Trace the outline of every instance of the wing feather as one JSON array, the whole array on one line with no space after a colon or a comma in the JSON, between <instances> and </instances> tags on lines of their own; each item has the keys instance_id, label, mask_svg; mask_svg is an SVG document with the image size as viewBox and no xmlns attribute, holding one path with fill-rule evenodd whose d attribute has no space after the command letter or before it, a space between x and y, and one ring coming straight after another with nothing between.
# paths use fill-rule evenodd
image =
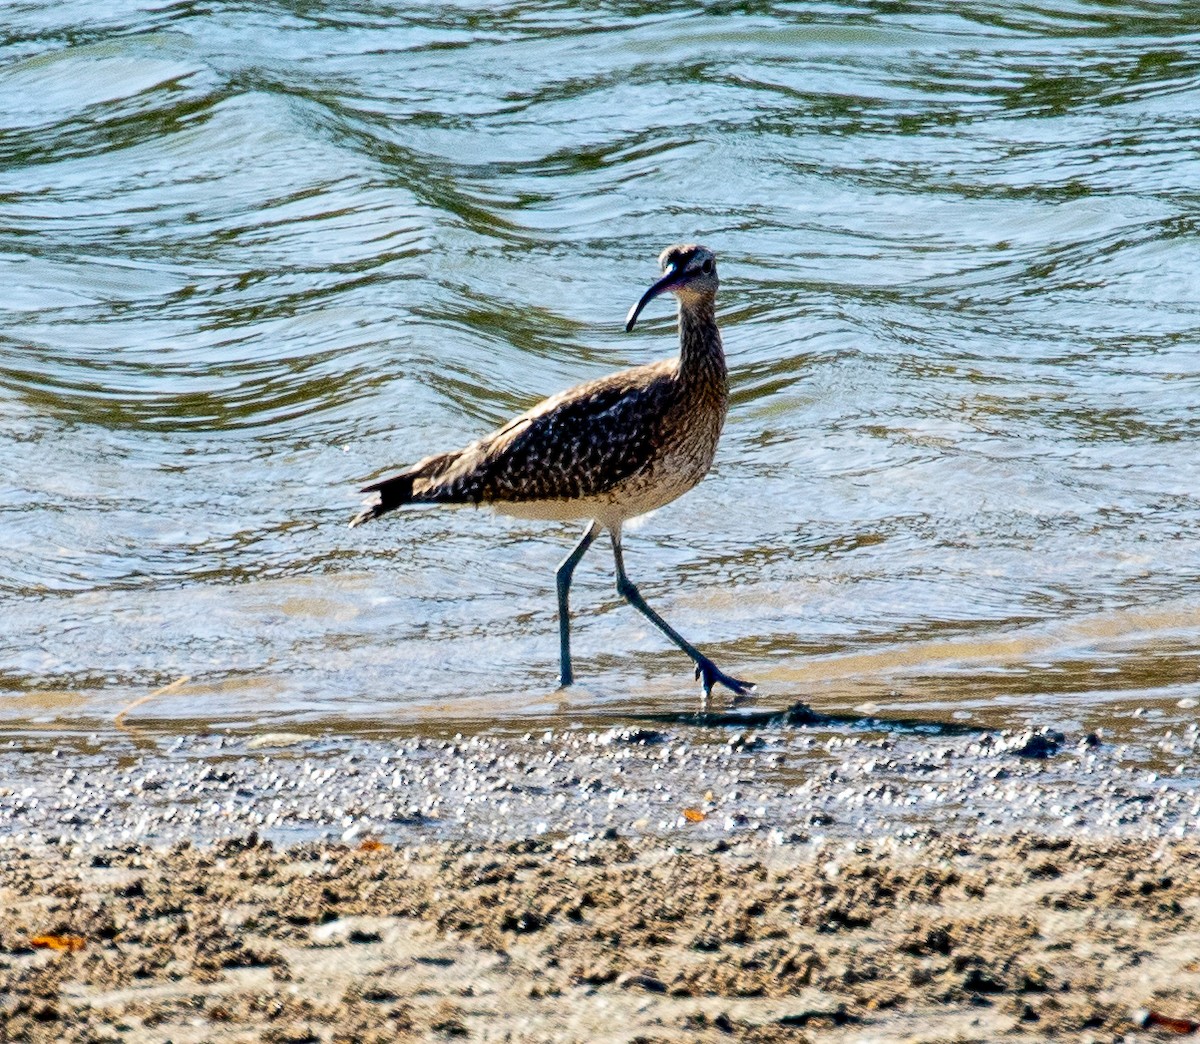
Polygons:
<instances>
[{"instance_id":1,"label":"wing feather","mask_svg":"<svg viewBox=\"0 0 1200 1044\"><path fill-rule=\"evenodd\" d=\"M414 482L414 500L475 502L575 499L601 494L639 471L654 457L653 447L661 435L661 425L678 393L678 382L673 379L674 361L666 361L613 374L554 396L463 449L442 468L433 469Z\"/></svg>"}]
</instances>

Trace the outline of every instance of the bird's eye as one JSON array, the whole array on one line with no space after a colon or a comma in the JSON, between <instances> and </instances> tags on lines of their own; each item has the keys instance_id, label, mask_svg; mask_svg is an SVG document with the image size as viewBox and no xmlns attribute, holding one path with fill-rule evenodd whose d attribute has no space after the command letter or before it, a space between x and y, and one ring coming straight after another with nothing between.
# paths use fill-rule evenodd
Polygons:
<instances>
[{"instance_id":1,"label":"bird's eye","mask_svg":"<svg viewBox=\"0 0 1200 1044\"><path fill-rule=\"evenodd\" d=\"M710 274L713 270L713 261L710 259L706 259L702 265L702 271L706 274Z\"/></svg>"}]
</instances>

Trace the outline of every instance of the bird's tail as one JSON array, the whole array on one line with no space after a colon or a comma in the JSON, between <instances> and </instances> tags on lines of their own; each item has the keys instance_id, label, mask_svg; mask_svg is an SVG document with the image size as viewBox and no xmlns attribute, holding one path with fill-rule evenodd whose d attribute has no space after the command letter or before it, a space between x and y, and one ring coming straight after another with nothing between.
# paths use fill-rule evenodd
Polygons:
<instances>
[{"instance_id":1,"label":"bird's tail","mask_svg":"<svg viewBox=\"0 0 1200 1044\"><path fill-rule=\"evenodd\" d=\"M436 486L436 476L459 457L458 453L448 453L429 457L395 476L361 487L361 492L378 494L378 498L364 507L349 523L351 528L372 520L409 503L442 501L447 499ZM420 488L414 485L419 482Z\"/></svg>"},{"instance_id":2,"label":"bird's tail","mask_svg":"<svg viewBox=\"0 0 1200 1044\"><path fill-rule=\"evenodd\" d=\"M411 502L413 495L413 486L415 475L409 470L391 478L362 487L360 491L366 493L378 493L378 499L366 505L348 524L352 528Z\"/></svg>"}]
</instances>

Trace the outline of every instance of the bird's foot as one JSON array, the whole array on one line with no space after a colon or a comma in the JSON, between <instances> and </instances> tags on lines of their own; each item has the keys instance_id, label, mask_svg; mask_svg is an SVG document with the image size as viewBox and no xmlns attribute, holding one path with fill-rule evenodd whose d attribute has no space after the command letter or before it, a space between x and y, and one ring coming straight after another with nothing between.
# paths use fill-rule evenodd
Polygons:
<instances>
[{"instance_id":1,"label":"bird's foot","mask_svg":"<svg viewBox=\"0 0 1200 1044\"><path fill-rule=\"evenodd\" d=\"M747 696L755 690L756 686L750 682L736 679L719 670L712 661L702 656L696 662L695 677L702 682L705 704L709 700L713 684L720 684L731 691L737 696Z\"/></svg>"}]
</instances>

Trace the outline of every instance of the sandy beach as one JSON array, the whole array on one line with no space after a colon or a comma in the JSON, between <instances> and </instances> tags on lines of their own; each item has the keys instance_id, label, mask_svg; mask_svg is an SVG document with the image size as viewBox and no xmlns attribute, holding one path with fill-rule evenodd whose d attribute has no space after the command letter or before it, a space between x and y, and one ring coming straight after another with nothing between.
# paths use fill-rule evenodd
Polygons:
<instances>
[{"instance_id":1,"label":"sandy beach","mask_svg":"<svg viewBox=\"0 0 1200 1044\"><path fill-rule=\"evenodd\" d=\"M374 843L305 845L282 851L252 837L207 848L182 845L163 850L132 846L80 859L74 851L8 853L3 864L3 1029L5 1041L377 1041L431 1037L522 1041L857 1040L1129 1039L1137 1008L1193 1013L1200 1009L1200 843L1078 842L1027 837L989 838L954 836L914 844L891 841L825 844L796 850L755 843L692 845L661 839L534 840L501 844L443 843L400 849ZM29 940L45 936L83 940L75 953L36 949Z\"/></svg>"},{"instance_id":2,"label":"sandy beach","mask_svg":"<svg viewBox=\"0 0 1200 1044\"><path fill-rule=\"evenodd\" d=\"M949 729L834 729L794 712L745 729L680 722L659 727L375 739L268 734L132 742L120 755L78 744L37 751L12 743L0 755L8 785L0 791L0 1041L376 1041L425 1038L538 1041L1149 1039L1166 1025L1139 1028L1140 1011L1193 1019L1200 1010L1200 852L1194 776L1170 768L1193 764L1195 735L1158 743L1158 769L1147 768L1147 748L1049 731L1008 735Z\"/></svg>"}]
</instances>

